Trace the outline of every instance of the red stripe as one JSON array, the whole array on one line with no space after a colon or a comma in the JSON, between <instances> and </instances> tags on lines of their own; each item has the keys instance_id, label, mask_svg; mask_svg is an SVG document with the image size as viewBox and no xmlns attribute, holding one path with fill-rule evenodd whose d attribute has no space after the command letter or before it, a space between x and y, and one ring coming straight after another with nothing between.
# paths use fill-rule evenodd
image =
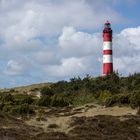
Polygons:
<instances>
[{"instance_id":1,"label":"red stripe","mask_svg":"<svg viewBox=\"0 0 140 140\"><path fill-rule=\"evenodd\" d=\"M113 72L113 63L104 63L103 66L103 75L106 75L114 73Z\"/></svg>"},{"instance_id":2,"label":"red stripe","mask_svg":"<svg viewBox=\"0 0 140 140\"><path fill-rule=\"evenodd\" d=\"M104 33L103 35L104 41L108 41L112 42L112 34L110 33Z\"/></svg>"},{"instance_id":3,"label":"red stripe","mask_svg":"<svg viewBox=\"0 0 140 140\"><path fill-rule=\"evenodd\" d=\"M104 50L103 53L105 55L112 55L112 50Z\"/></svg>"}]
</instances>

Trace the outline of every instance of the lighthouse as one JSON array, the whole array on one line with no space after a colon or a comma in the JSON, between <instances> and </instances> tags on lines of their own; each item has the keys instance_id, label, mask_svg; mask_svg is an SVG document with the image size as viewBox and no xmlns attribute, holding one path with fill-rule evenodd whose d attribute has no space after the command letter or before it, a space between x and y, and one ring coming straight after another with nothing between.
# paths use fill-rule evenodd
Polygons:
<instances>
[{"instance_id":1,"label":"lighthouse","mask_svg":"<svg viewBox=\"0 0 140 140\"><path fill-rule=\"evenodd\" d=\"M109 21L106 21L105 25L104 23L103 38L103 76L109 75L113 73L113 64L112 49L112 32L111 25Z\"/></svg>"}]
</instances>

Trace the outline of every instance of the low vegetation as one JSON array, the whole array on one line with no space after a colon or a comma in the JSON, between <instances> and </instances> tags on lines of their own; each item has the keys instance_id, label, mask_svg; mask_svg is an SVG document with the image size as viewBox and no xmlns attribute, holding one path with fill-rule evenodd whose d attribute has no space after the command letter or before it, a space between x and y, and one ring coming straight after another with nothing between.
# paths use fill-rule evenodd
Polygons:
<instances>
[{"instance_id":1,"label":"low vegetation","mask_svg":"<svg viewBox=\"0 0 140 140\"><path fill-rule=\"evenodd\" d=\"M113 73L113 74L106 77L99 77L93 78L88 75L82 79L79 77L70 79L70 81L60 81L56 83L52 84L48 86L44 86L40 88L38 87L35 91L31 89L32 93L37 91L41 93L41 97L39 98L32 95L27 95L26 93L22 94L19 93L21 92L17 92L14 95L15 89L8 90L10 91L8 92L4 92L0 94L0 111L2 112L20 114L34 114L37 107L55 107L74 106L83 105L83 104L96 102L102 104L106 106L121 105L129 105L133 108L135 108L140 107L140 76L139 72L138 74L131 75L127 77L120 77L118 73Z\"/></svg>"}]
</instances>

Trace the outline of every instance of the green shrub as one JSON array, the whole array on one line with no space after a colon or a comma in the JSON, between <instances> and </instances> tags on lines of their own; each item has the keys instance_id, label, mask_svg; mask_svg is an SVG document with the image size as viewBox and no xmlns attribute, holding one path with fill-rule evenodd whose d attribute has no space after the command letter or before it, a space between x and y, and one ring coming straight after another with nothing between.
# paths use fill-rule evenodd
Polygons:
<instances>
[{"instance_id":1,"label":"green shrub","mask_svg":"<svg viewBox=\"0 0 140 140\"><path fill-rule=\"evenodd\" d=\"M35 101L34 100L31 95L21 94L16 94L18 95L14 95L15 104L17 105L26 104L31 104Z\"/></svg>"},{"instance_id":2,"label":"green shrub","mask_svg":"<svg viewBox=\"0 0 140 140\"><path fill-rule=\"evenodd\" d=\"M121 94L119 95L114 95L110 97L105 101L105 105L107 106L111 106L115 104L129 104L130 102L129 95Z\"/></svg>"},{"instance_id":3,"label":"green shrub","mask_svg":"<svg viewBox=\"0 0 140 140\"><path fill-rule=\"evenodd\" d=\"M20 105L16 106L13 108L12 108L11 112L14 113L22 115L27 114L33 114L36 112L33 110L34 109L29 106L30 105L25 104L24 105Z\"/></svg>"},{"instance_id":4,"label":"green shrub","mask_svg":"<svg viewBox=\"0 0 140 140\"><path fill-rule=\"evenodd\" d=\"M8 101L14 102L14 99L12 95L10 94L2 94L0 98L1 101L6 102L10 102Z\"/></svg>"},{"instance_id":5,"label":"green shrub","mask_svg":"<svg viewBox=\"0 0 140 140\"><path fill-rule=\"evenodd\" d=\"M99 95L98 99L100 99L98 100L102 102L106 102L106 100L112 96L111 92L106 90L104 91L102 91Z\"/></svg>"},{"instance_id":6,"label":"green shrub","mask_svg":"<svg viewBox=\"0 0 140 140\"><path fill-rule=\"evenodd\" d=\"M8 104L9 105L4 105L2 109L3 112L11 112L11 111L13 107L12 105Z\"/></svg>"},{"instance_id":7,"label":"green shrub","mask_svg":"<svg viewBox=\"0 0 140 140\"><path fill-rule=\"evenodd\" d=\"M95 102L95 99L94 95L89 93L86 93L82 92L84 93L80 93L76 95L75 96L72 102L72 103L74 106L83 105L89 103Z\"/></svg>"},{"instance_id":8,"label":"green shrub","mask_svg":"<svg viewBox=\"0 0 140 140\"><path fill-rule=\"evenodd\" d=\"M0 110L2 110L4 106L4 103L2 102L0 102Z\"/></svg>"},{"instance_id":9,"label":"green shrub","mask_svg":"<svg viewBox=\"0 0 140 140\"><path fill-rule=\"evenodd\" d=\"M15 89L10 89L11 94L12 93L15 92Z\"/></svg>"},{"instance_id":10,"label":"green shrub","mask_svg":"<svg viewBox=\"0 0 140 140\"><path fill-rule=\"evenodd\" d=\"M51 89L47 87L45 87L41 89L41 93L43 97L45 95L52 96L53 94L53 93Z\"/></svg>"},{"instance_id":11,"label":"green shrub","mask_svg":"<svg viewBox=\"0 0 140 140\"><path fill-rule=\"evenodd\" d=\"M21 100L21 104L32 104L34 100L33 101L32 97L27 95L28 96L26 96Z\"/></svg>"},{"instance_id":12,"label":"green shrub","mask_svg":"<svg viewBox=\"0 0 140 140\"><path fill-rule=\"evenodd\" d=\"M117 97L115 96L111 96L113 97L108 97L110 98L106 99L105 104L107 107L114 105L117 101Z\"/></svg>"},{"instance_id":13,"label":"green shrub","mask_svg":"<svg viewBox=\"0 0 140 140\"><path fill-rule=\"evenodd\" d=\"M10 112L12 109L14 105L14 103L10 101L6 101L8 102L3 102L1 108L2 111L5 112Z\"/></svg>"},{"instance_id":14,"label":"green shrub","mask_svg":"<svg viewBox=\"0 0 140 140\"><path fill-rule=\"evenodd\" d=\"M122 95L118 95L117 98L117 102L120 104L129 104L130 102L130 98L129 100L130 96L126 94L127 95L124 94Z\"/></svg>"},{"instance_id":15,"label":"green shrub","mask_svg":"<svg viewBox=\"0 0 140 140\"><path fill-rule=\"evenodd\" d=\"M133 91L135 92L131 95L130 100L130 106L133 108L140 107L140 91Z\"/></svg>"},{"instance_id":16,"label":"green shrub","mask_svg":"<svg viewBox=\"0 0 140 140\"><path fill-rule=\"evenodd\" d=\"M66 96L68 95L65 94L54 94L56 95L52 96L51 101L51 106L53 106L58 107L56 106L61 107L68 106L70 103L70 98Z\"/></svg>"},{"instance_id":17,"label":"green shrub","mask_svg":"<svg viewBox=\"0 0 140 140\"><path fill-rule=\"evenodd\" d=\"M42 96L38 101L37 105L40 106L50 106L50 104L51 100L49 96Z\"/></svg>"}]
</instances>

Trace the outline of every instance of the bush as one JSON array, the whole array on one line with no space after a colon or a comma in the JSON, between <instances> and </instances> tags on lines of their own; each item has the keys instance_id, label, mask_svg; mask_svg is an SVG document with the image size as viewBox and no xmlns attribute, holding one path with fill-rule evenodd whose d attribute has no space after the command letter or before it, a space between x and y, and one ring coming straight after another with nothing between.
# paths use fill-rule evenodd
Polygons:
<instances>
[{"instance_id":1,"label":"bush","mask_svg":"<svg viewBox=\"0 0 140 140\"><path fill-rule=\"evenodd\" d=\"M30 105L25 104L24 105L20 105L13 108L12 108L11 112L14 113L23 115L24 114L33 114L36 112L33 110L34 109L29 106Z\"/></svg>"},{"instance_id":2,"label":"bush","mask_svg":"<svg viewBox=\"0 0 140 140\"><path fill-rule=\"evenodd\" d=\"M2 109L3 112L11 112L11 111L13 107L11 104L6 104L8 105L4 105Z\"/></svg>"},{"instance_id":3,"label":"bush","mask_svg":"<svg viewBox=\"0 0 140 140\"><path fill-rule=\"evenodd\" d=\"M131 95L130 100L130 106L133 108L140 107L140 91L133 91L135 92Z\"/></svg>"},{"instance_id":4,"label":"bush","mask_svg":"<svg viewBox=\"0 0 140 140\"><path fill-rule=\"evenodd\" d=\"M23 99L22 98L20 102L22 103L20 104L32 104L34 100L31 98L33 97L31 97L27 95L27 97L26 95Z\"/></svg>"},{"instance_id":5,"label":"bush","mask_svg":"<svg viewBox=\"0 0 140 140\"><path fill-rule=\"evenodd\" d=\"M53 94L53 93L51 89L47 87L45 87L41 89L41 93L43 97L45 95L52 96Z\"/></svg>"},{"instance_id":6,"label":"bush","mask_svg":"<svg viewBox=\"0 0 140 140\"><path fill-rule=\"evenodd\" d=\"M80 93L74 96L74 100L73 98L72 103L74 106L88 104L86 103L91 103L95 101L95 99L94 95L89 93L83 93L85 92L81 93Z\"/></svg>"},{"instance_id":7,"label":"bush","mask_svg":"<svg viewBox=\"0 0 140 140\"><path fill-rule=\"evenodd\" d=\"M102 91L99 95L98 99L100 99L98 100L102 102L106 102L106 100L112 96L111 92L106 90L104 91Z\"/></svg>"},{"instance_id":8,"label":"bush","mask_svg":"<svg viewBox=\"0 0 140 140\"><path fill-rule=\"evenodd\" d=\"M70 103L70 98L66 96L68 95L65 94L55 94L51 99L51 106L53 106L58 107L56 106L61 107L68 106Z\"/></svg>"},{"instance_id":9,"label":"bush","mask_svg":"<svg viewBox=\"0 0 140 140\"><path fill-rule=\"evenodd\" d=\"M14 99L12 95L10 94L2 94L0 98L1 101L6 102L10 102L8 101L14 102Z\"/></svg>"},{"instance_id":10,"label":"bush","mask_svg":"<svg viewBox=\"0 0 140 140\"><path fill-rule=\"evenodd\" d=\"M115 96L111 96L113 97L108 97L110 98L106 99L105 104L108 108L109 107L113 105L117 102L117 97Z\"/></svg>"},{"instance_id":11,"label":"bush","mask_svg":"<svg viewBox=\"0 0 140 140\"><path fill-rule=\"evenodd\" d=\"M107 106L111 106L115 104L129 104L130 102L129 95L125 95L121 94L123 95L119 94L121 95L114 95L110 97L105 101L105 105Z\"/></svg>"},{"instance_id":12,"label":"bush","mask_svg":"<svg viewBox=\"0 0 140 140\"><path fill-rule=\"evenodd\" d=\"M12 93L15 92L15 89L10 89L11 94Z\"/></svg>"},{"instance_id":13,"label":"bush","mask_svg":"<svg viewBox=\"0 0 140 140\"><path fill-rule=\"evenodd\" d=\"M2 110L4 106L4 103L2 102L0 102L0 110Z\"/></svg>"},{"instance_id":14,"label":"bush","mask_svg":"<svg viewBox=\"0 0 140 140\"><path fill-rule=\"evenodd\" d=\"M42 106L50 106L50 104L51 100L49 96L42 96L38 101L37 105Z\"/></svg>"},{"instance_id":15,"label":"bush","mask_svg":"<svg viewBox=\"0 0 140 140\"><path fill-rule=\"evenodd\" d=\"M35 101L34 100L31 95L21 94L16 94L18 95L14 95L15 104L18 105L27 104L31 104Z\"/></svg>"},{"instance_id":16,"label":"bush","mask_svg":"<svg viewBox=\"0 0 140 140\"><path fill-rule=\"evenodd\" d=\"M117 102L120 104L129 104L130 102L130 98L129 100L130 96L128 95L124 95L126 94L122 95L118 95L117 98Z\"/></svg>"}]
</instances>

